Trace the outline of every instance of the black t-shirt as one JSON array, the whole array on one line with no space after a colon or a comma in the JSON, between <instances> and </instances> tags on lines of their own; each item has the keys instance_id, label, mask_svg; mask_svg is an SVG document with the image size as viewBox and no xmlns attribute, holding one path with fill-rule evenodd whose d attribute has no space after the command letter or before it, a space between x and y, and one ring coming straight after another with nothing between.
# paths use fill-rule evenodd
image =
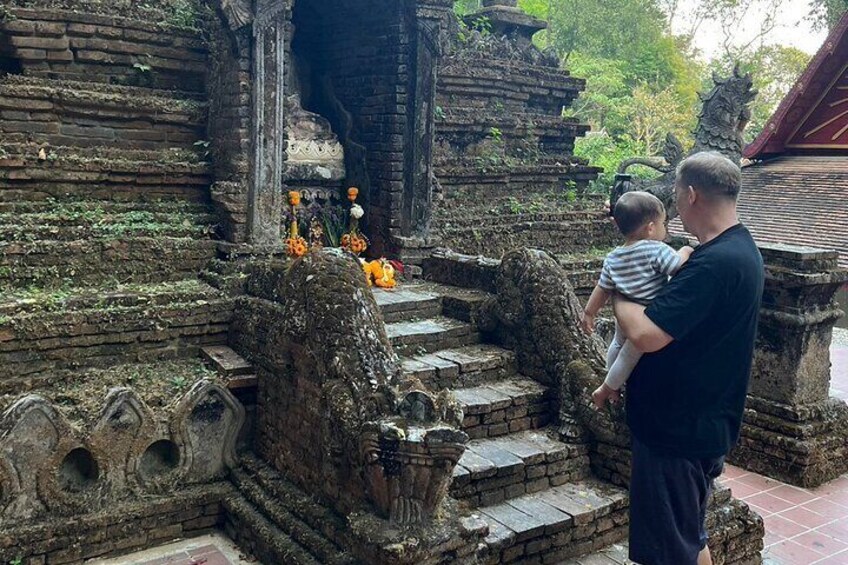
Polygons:
<instances>
[{"instance_id":1,"label":"black t-shirt","mask_svg":"<svg viewBox=\"0 0 848 565\"><path fill-rule=\"evenodd\" d=\"M705 458L725 455L738 439L749 379L764 278L762 258L748 230L741 224L737 224L695 250L688 261L648 307L645 312L648 318L672 337L673 341L660 351L644 354L627 383L627 420L632 432L641 442L662 453L675 456Z\"/></svg>"}]
</instances>

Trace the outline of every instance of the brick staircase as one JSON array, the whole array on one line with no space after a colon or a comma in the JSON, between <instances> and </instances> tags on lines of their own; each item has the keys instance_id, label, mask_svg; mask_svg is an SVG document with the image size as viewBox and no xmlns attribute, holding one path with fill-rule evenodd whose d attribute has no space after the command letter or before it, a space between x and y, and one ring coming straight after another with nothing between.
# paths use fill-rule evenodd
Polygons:
<instances>
[{"instance_id":1,"label":"brick staircase","mask_svg":"<svg viewBox=\"0 0 848 565\"><path fill-rule=\"evenodd\" d=\"M156 12L119 17L98 13L17 7L13 1L8 8L10 17L0 21L0 338L0 360L7 389L21 379L49 379L57 371L196 356L203 345L224 343L233 305L223 292L199 280L198 275L216 255L216 219L209 199L210 169L205 153L207 110L204 87L207 52L200 31L161 24Z\"/></svg>"},{"instance_id":2,"label":"brick staircase","mask_svg":"<svg viewBox=\"0 0 848 565\"><path fill-rule=\"evenodd\" d=\"M484 563L554 563L601 549L626 537L627 498L624 490L598 481L591 476L587 446L560 441L552 427L554 391L521 374L512 352L486 342L474 323L479 307L487 293L426 282L406 285L394 291L374 290L375 296L387 322L387 332L408 376L414 376L433 389L451 388L466 413L463 428L472 438L454 473L450 494L466 503L490 525L490 532L478 554Z\"/></svg>"}]
</instances>

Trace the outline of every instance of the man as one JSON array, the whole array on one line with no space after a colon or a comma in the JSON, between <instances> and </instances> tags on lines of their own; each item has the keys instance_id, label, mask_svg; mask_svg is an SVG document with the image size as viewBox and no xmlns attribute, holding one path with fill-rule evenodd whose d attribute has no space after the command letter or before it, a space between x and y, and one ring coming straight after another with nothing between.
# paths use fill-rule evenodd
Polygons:
<instances>
[{"instance_id":1,"label":"man","mask_svg":"<svg viewBox=\"0 0 848 565\"><path fill-rule=\"evenodd\" d=\"M741 169L720 153L701 151L678 165L675 187L678 211L685 228L701 242L687 263L648 307L618 299L613 306L623 332L644 355L634 370L627 389L627 420L633 435L630 499L630 558L643 565L711 565L704 520L712 482L722 471L724 458L738 439L749 379L764 276L762 258L748 230L738 221L736 203L741 183Z\"/></svg>"}]
</instances>

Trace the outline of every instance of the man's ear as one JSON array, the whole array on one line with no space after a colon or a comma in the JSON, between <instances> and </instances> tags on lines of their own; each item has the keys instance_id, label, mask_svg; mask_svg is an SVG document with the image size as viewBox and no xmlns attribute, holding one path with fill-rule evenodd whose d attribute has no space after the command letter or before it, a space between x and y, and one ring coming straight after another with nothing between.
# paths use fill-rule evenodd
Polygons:
<instances>
[{"instance_id":1,"label":"man's ear","mask_svg":"<svg viewBox=\"0 0 848 565\"><path fill-rule=\"evenodd\" d=\"M686 196L688 201L691 206L698 200L700 196L696 189L692 185L688 185L686 189Z\"/></svg>"}]
</instances>

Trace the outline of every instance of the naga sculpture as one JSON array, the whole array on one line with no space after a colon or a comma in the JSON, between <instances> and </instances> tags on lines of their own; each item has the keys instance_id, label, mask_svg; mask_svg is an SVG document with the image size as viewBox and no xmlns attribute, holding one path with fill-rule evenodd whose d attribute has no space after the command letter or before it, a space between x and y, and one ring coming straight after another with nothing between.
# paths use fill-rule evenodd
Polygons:
<instances>
[{"instance_id":1,"label":"naga sculpture","mask_svg":"<svg viewBox=\"0 0 848 565\"><path fill-rule=\"evenodd\" d=\"M751 117L750 103L757 95L750 73L742 75L737 64L729 78L722 80L713 75L714 88L705 95L699 95L703 104L694 135L695 143L688 153L684 152L683 144L670 132L667 136L662 158L638 157L625 160L619 165L617 173L622 176L631 165L640 164L664 173L659 178L649 181L630 180L627 176L623 182L616 182L611 191L610 200L611 210L619 197L625 192L643 190L652 193L660 199L666 207L668 221L677 216L674 194L674 184L677 166L686 156L703 151L718 151L737 163L741 160L744 143L743 133Z\"/></svg>"}]
</instances>

